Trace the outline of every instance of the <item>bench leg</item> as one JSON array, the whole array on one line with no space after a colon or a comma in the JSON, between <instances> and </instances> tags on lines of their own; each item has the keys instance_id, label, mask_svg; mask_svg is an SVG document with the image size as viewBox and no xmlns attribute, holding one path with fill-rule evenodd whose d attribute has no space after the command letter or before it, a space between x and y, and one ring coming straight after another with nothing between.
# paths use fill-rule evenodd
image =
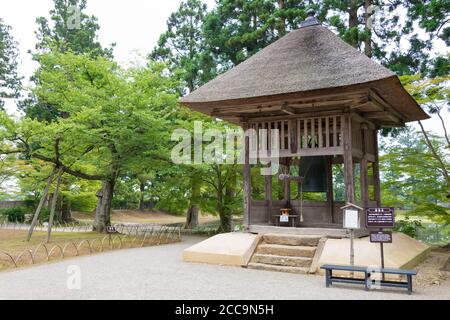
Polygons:
<instances>
[{"instance_id":1,"label":"bench leg","mask_svg":"<svg viewBox=\"0 0 450 320\"><path fill-rule=\"evenodd\" d=\"M365 272L365 291L369 291L369 278L371 277L371 273Z\"/></svg>"},{"instance_id":2,"label":"bench leg","mask_svg":"<svg viewBox=\"0 0 450 320\"><path fill-rule=\"evenodd\" d=\"M330 270L326 270L326 287L328 288L332 285L332 281L331 279L332 275L332 271Z\"/></svg>"},{"instance_id":3,"label":"bench leg","mask_svg":"<svg viewBox=\"0 0 450 320\"><path fill-rule=\"evenodd\" d=\"M412 275L407 275L408 290L408 294L411 295L413 291L413 286Z\"/></svg>"}]
</instances>

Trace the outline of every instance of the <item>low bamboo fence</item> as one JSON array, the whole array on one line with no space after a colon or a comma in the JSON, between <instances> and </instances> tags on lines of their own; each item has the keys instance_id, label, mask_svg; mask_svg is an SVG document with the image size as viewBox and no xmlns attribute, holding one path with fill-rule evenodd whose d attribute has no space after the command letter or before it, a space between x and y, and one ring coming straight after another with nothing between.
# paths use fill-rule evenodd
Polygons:
<instances>
[{"instance_id":1,"label":"low bamboo fence","mask_svg":"<svg viewBox=\"0 0 450 320\"><path fill-rule=\"evenodd\" d=\"M14 254L9 252L0 250L0 269L17 268L28 265L33 265L58 260L62 260L71 257L77 257L115 250L156 246L180 242L182 237L181 232L181 228L177 227L161 226L156 226L150 227L146 226L145 228L138 228L134 227L133 230L138 230L138 232L124 234L120 233L108 235L101 237L75 241L68 241L62 244L41 243L31 249L25 250ZM18 231L23 229L14 229Z\"/></svg>"}]
</instances>

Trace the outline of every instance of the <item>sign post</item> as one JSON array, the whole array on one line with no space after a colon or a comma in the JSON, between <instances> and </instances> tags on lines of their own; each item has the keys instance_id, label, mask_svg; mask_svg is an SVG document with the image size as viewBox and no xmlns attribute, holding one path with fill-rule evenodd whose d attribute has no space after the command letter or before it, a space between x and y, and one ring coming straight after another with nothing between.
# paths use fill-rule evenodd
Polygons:
<instances>
[{"instance_id":1,"label":"sign post","mask_svg":"<svg viewBox=\"0 0 450 320\"><path fill-rule=\"evenodd\" d=\"M343 210L343 228L350 230L350 265L354 267L354 229L360 229L360 213L364 209L351 203L346 203L348 204L340 209ZM351 275L353 277L353 271Z\"/></svg>"},{"instance_id":2,"label":"sign post","mask_svg":"<svg viewBox=\"0 0 450 320\"><path fill-rule=\"evenodd\" d=\"M118 233L115 227L113 226L107 226L106 229L106 233L108 234L109 238L109 244L111 248L112 242L112 234L114 234Z\"/></svg>"},{"instance_id":3,"label":"sign post","mask_svg":"<svg viewBox=\"0 0 450 320\"><path fill-rule=\"evenodd\" d=\"M373 228L377 228L380 230L371 232L370 237L371 243L380 243L381 263L381 268L385 268L384 249L384 243L392 243L392 231L384 231L384 227L385 228L393 229L395 225L395 212L394 208L367 208L366 211L366 227L370 229ZM383 273L383 281L385 277Z\"/></svg>"}]
</instances>

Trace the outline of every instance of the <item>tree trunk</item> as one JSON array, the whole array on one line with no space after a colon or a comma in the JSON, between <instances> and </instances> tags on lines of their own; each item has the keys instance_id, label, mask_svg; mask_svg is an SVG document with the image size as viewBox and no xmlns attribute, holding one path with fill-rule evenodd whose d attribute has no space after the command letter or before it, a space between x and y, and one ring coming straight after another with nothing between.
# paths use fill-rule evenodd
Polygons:
<instances>
[{"instance_id":1,"label":"tree trunk","mask_svg":"<svg viewBox=\"0 0 450 320\"><path fill-rule=\"evenodd\" d=\"M28 243L31 239L34 229L38 222L39 216L42 209L46 200L57 169L55 167L52 172L48 179L47 184L45 188L38 206L36 210L30 227L27 236L26 240Z\"/></svg>"},{"instance_id":2,"label":"tree trunk","mask_svg":"<svg viewBox=\"0 0 450 320\"><path fill-rule=\"evenodd\" d=\"M358 18L358 7L357 0L350 0L350 4L348 9L349 21L349 29L356 28L357 28L359 23ZM350 43L353 47L358 48L358 39L354 39L352 38Z\"/></svg>"},{"instance_id":3,"label":"tree trunk","mask_svg":"<svg viewBox=\"0 0 450 320\"><path fill-rule=\"evenodd\" d=\"M284 12L285 8L285 0L278 0L278 4L280 13L280 20L277 25L278 36L279 38L283 37L286 33L286 20Z\"/></svg>"},{"instance_id":4,"label":"tree trunk","mask_svg":"<svg viewBox=\"0 0 450 320\"><path fill-rule=\"evenodd\" d=\"M228 170L232 170L229 173L229 178L226 184L225 191L225 196L222 203L221 208L221 212L219 212L220 216L221 224L218 232L228 232L232 231L232 227L233 207L232 209L233 201L236 196L236 184L237 178L235 169L230 167Z\"/></svg>"},{"instance_id":5,"label":"tree trunk","mask_svg":"<svg viewBox=\"0 0 450 320\"><path fill-rule=\"evenodd\" d=\"M447 142L447 148L449 148L450 150L450 141L447 129L445 123L445 122L439 110L437 110L436 114L437 114L440 120L444 131L444 135Z\"/></svg>"},{"instance_id":6,"label":"tree trunk","mask_svg":"<svg viewBox=\"0 0 450 320\"><path fill-rule=\"evenodd\" d=\"M52 196L50 215L48 224L47 243L51 242L50 241L53 223L55 215L56 208L58 200L61 182L62 176L64 172L60 171L57 178L57 182L54 194Z\"/></svg>"},{"instance_id":7,"label":"tree trunk","mask_svg":"<svg viewBox=\"0 0 450 320\"><path fill-rule=\"evenodd\" d=\"M229 209L228 211L225 204L224 206L223 192L222 188L218 188L220 189L217 193L217 199L218 211L220 219L220 225L218 231L220 233L226 233L231 231L231 215L229 211Z\"/></svg>"},{"instance_id":8,"label":"tree trunk","mask_svg":"<svg viewBox=\"0 0 450 320\"><path fill-rule=\"evenodd\" d=\"M199 223L199 208L197 204L190 204L190 205L187 212L187 217L186 222L185 229L193 229L198 227Z\"/></svg>"},{"instance_id":9,"label":"tree trunk","mask_svg":"<svg viewBox=\"0 0 450 320\"><path fill-rule=\"evenodd\" d=\"M111 225L110 217L112 206L112 202L114 189L115 181L103 181L102 188L97 194L98 199L96 211L95 215L94 230L101 233L105 232L107 226Z\"/></svg>"},{"instance_id":10,"label":"tree trunk","mask_svg":"<svg viewBox=\"0 0 450 320\"><path fill-rule=\"evenodd\" d=\"M72 221L71 208L70 203L67 202L63 200L62 202L60 214L60 218L61 222L66 223L70 222Z\"/></svg>"},{"instance_id":11,"label":"tree trunk","mask_svg":"<svg viewBox=\"0 0 450 320\"><path fill-rule=\"evenodd\" d=\"M443 160L437 152L430 139L429 138L428 134L424 128L422 122L418 121L425 139L426 144L431 153L435 159L437 161L444 179L446 182L448 195L450 195L450 175Z\"/></svg>"},{"instance_id":12,"label":"tree trunk","mask_svg":"<svg viewBox=\"0 0 450 320\"><path fill-rule=\"evenodd\" d=\"M192 229L198 227L199 223L199 201L201 190L200 173L194 170L191 175L191 196L188 211L187 210L186 224L185 229Z\"/></svg>"},{"instance_id":13,"label":"tree trunk","mask_svg":"<svg viewBox=\"0 0 450 320\"><path fill-rule=\"evenodd\" d=\"M231 225L232 221L231 217L226 210L222 209L220 213L219 211L220 223L220 225L218 231L220 233L227 233L231 231Z\"/></svg>"},{"instance_id":14,"label":"tree trunk","mask_svg":"<svg viewBox=\"0 0 450 320\"><path fill-rule=\"evenodd\" d=\"M144 181L140 181L140 192L139 209L142 212L146 211L145 210L145 203L144 199L145 191L145 183Z\"/></svg>"},{"instance_id":15,"label":"tree trunk","mask_svg":"<svg viewBox=\"0 0 450 320\"><path fill-rule=\"evenodd\" d=\"M365 54L370 58L372 58L373 54L372 41L372 23L371 21L374 13L369 11L371 7L371 0L365 0L364 6L365 8L365 17L366 31L368 32L368 36L365 40Z\"/></svg>"}]
</instances>

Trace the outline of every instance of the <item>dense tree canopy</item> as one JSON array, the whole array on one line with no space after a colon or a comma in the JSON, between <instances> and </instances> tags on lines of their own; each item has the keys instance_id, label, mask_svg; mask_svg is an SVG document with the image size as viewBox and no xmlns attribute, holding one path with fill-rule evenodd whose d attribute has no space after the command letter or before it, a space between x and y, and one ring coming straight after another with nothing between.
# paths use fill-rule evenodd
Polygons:
<instances>
[{"instance_id":1,"label":"dense tree canopy","mask_svg":"<svg viewBox=\"0 0 450 320\"><path fill-rule=\"evenodd\" d=\"M49 162L68 173L83 179L104 181L104 196L112 197L115 182L120 174L136 163L151 165L151 159L168 160L168 145L164 143L169 140L167 116L176 111L176 94L174 94L172 80L163 76L163 66L154 63L147 68L124 70L105 58L92 58L88 55L76 55L72 53L51 52L40 55L41 67L39 73L40 82L33 91L39 99L61 110L66 116L50 123L44 123L27 118L17 123L9 122L4 138L16 143L20 152L32 157ZM107 207L108 218L102 223L109 223L109 210Z\"/></svg>"},{"instance_id":2,"label":"dense tree canopy","mask_svg":"<svg viewBox=\"0 0 450 320\"><path fill-rule=\"evenodd\" d=\"M60 52L70 51L77 54L89 53L94 56L112 57L112 48L103 48L97 38L100 27L95 16L89 16L84 13L87 5L87 0L54 0L54 7L50 12L50 20L44 17L37 18L38 29L36 35L38 42L35 48L39 51L45 51L56 46Z\"/></svg>"}]
</instances>

